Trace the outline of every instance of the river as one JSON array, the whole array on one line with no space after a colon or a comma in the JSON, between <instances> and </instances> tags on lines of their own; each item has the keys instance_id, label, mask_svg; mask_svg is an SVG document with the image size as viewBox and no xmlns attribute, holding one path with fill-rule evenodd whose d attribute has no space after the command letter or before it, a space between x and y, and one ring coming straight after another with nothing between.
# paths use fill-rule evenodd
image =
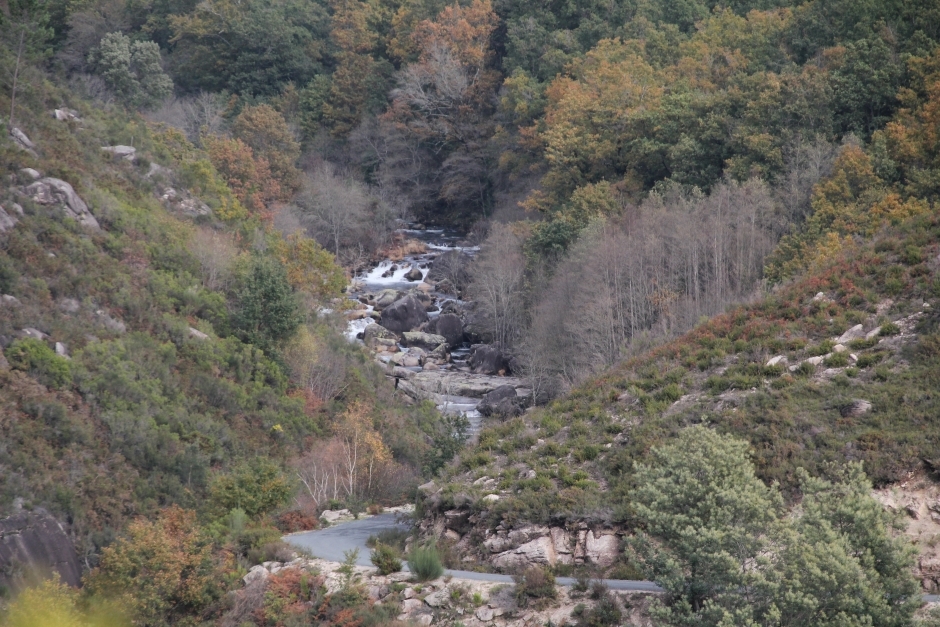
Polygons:
<instances>
[{"instance_id":1,"label":"river","mask_svg":"<svg viewBox=\"0 0 940 627\"><path fill-rule=\"evenodd\" d=\"M453 294L438 290L436 283L428 278L432 266L446 254L460 255L463 263L468 263L480 251L479 247L466 243L459 233L446 229L424 228L403 228L396 233L403 240L415 240L422 243L420 252L412 252L397 259L387 258L355 276L347 290L348 297L359 303L360 309L352 314L359 318L347 321L346 336L351 341L362 343L363 333L368 326L375 323L375 306L369 303L385 290L396 290L403 294L419 290L429 295L431 303L426 308L430 321L440 315L442 309L456 313L462 319L468 304ZM392 355L386 352L376 354L375 359L386 366L397 387L413 398L433 400L442 413L465 415L469 422L471 438L479 431L482 418L477 408L483 395L493 389L508 384L518 388L521 395L526 393L525 383L519 378L473 373L468 363L472 346L466 340L450 349L448 362L440 365L416 365L391 367ZM421 272L420 279L413 273L408 277L413 268ZM408 350L400 344L399 350Z\"/></svg>"}]
</instances>

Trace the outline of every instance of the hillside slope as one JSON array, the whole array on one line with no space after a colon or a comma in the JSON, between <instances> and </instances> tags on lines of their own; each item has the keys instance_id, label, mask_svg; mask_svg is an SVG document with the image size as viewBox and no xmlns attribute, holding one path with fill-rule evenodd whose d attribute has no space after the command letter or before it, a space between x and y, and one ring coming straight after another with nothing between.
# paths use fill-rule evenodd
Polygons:
<instances>
[{"instance_id":1,"label":"hillside slope","mask_svg":"<svg viewBox=\"0 0 940 627\"><path fill-rule=\"evenodd\" d=\"M635 462L643 462L650 448L667 442L685 426L702 423L750 442L758 475L766 482L779 482L788 498L798 499L796 470L803 467L813 475L825 475L830 462L860 461L876 486L890 485L921 469L935 470L940 429L937 391L940 377L940 313L936 312L940 269L940 218L934 213L882 231L872 241L842 253L837 260L751 304L737 307L704 323L686 335L631 360L588 382L565 398L511 420L486 424L477 444L446 470L442 487L426 486L424 530L449 537L464 560L508 569L522 561L546 562L565 570L582 563L605 567L612 576L637 574L623 562L616 538L632 527L629 497Z\"/></svg>"}]
</instances>

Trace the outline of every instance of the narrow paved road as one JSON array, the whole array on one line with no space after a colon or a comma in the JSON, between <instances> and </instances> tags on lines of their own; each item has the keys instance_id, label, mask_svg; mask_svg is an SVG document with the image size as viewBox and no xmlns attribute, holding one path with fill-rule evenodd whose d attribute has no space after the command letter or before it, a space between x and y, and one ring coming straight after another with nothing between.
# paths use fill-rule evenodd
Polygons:
<instances>
[{"instance_id":1,"label":"narrow paved road","mask_svg":"<svg viewBox=\"0 0 940 627\"><path fill-rule=\"evenodd\" d=\"M370 550L366 545L366 541L370 535L377 535L380 531L393 528L410 529L411 524L407 522L400 522L394 514L382 514L369 518L340 524L326 529L292 534L283 538L285 542L307 550L315 557L331 561L341 562L345 559L344 552L358 547L360 551L357 564L371 567ZM647 592L663 592L662 588L650 581L612 580L602 580L612 590ZM461 579L499 583L512 583L512 577L505 575L456 570L446 570L445 574ZM557 577L556 582L561 585L572 586L576 580L569 577ZM930 603L940 602L940 595L923 595L924 601Z\"/></svg>"},{"instance_id":2,"label":"narrow paved road","mask_svg":"<svg viewBox=\"0 0 940 627\"><path fill-rule=\"evenodd\" d=\"M325 529L289 535L283 538L285 542L307 550L315 557L327 560L340 562L344 560L344 552L358 548L360 551L357 564L371 567L370 550L366 545L366 541L370 535L377 535L380 531L391 528L410 529L410 523L400 523L394 514L382 514L373 517L336 525ZM446 570L445 574L461 579L501 583L512 583L512 577L505 575L457 570ZM653 592L663 591L654 582L621 580L603 580L608 587L615 590ZM561 585L569 586L574 584L576 580L568 577L558 577L555 581Z\"/></svg>"}]
</instances>

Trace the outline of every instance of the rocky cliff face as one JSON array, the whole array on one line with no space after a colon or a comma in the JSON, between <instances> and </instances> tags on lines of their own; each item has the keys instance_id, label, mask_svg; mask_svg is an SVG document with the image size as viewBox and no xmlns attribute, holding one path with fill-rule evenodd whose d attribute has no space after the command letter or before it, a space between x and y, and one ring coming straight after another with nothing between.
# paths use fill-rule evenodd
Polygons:
<instances>
[{"instance_id":1,"label":"rocky cliff face","mask_svg":"<svg viewBox=\"0 0 940 627\"><path fill-rule=\"evenodd\" d=\"M59 574L63 582L71 586L79 586L81 582L81 567L75 550L64 525L41 508L30 512L22 512L0 520L0 587L16 588L21 578L31 571L46 572L50 570Z\"/></svg>"},{"instance_id":2,"label":"rocky cliff face","mask_svg":"<svg viewBox=\"0 0 940 627\"><path fill-rule=\"evenodd\" d=\"M603 570L613 565L622 551L621 542L624 532L622 528L606 525L594 525L581 521L562 526L541 525L522 522L514 524L504 520L492 527L485 512L475 512L466 506L444 510L440 508L438 487L427 483L422 489L427 495L425 516L419 523L422 536L440 538L452 543L464 562L470 564L485 564L500 572L511 573L523 570L528 566L585 565ZM483 501L491 504L497 501L496 494Z\"/></svg>"}]
</instances>

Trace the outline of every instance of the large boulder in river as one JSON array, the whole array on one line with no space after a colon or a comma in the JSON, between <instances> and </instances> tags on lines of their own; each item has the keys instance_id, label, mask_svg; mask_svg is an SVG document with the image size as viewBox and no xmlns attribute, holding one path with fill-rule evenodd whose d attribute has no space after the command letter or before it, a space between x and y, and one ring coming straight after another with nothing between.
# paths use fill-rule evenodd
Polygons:
<instances>
[{"instance_id":1,"label":"large boulder in river","mask_svg":"<svg viewBox=\"0 0 940 627\"><path fill-rule=\"evenodd\" d=\"M447 341L443 336L434 334L416 331L407 331L402 334L402 344L407 347L417 347L429 352L433 351L442 345L446 345Z\"/></svg>"},{"instance_id":2,"label":"large boulder in river","mask_svg":"<svg viewBox=\"0 0 940 627\"><path fill-rule=\"evenodd\" d=\"M468 362L471 368L474 373L491 375L498 374L504 374L509 370L508 361L498 346L482 344L478 344L473 347Z\"/></svg>"},{"instance_id":3,"label":"large boulder in river","mask_svg":"<svg viewBox=\"0 0 940 627\"><path fill-rule=\"evenodd\" d=\"M451 348L455 347L462 343L464 335L463 324L459 317L452 313L443 313L427 323L426 329L429 333L433 333L444 337Z\"/></svg>"},{"instance_id":4,"label":"large boulder in river","mask_svg":"<svg viewBox=\"0 0 940 627\"><path fill-rule=\"evenodd\" d=\"M420 269L417 265L412 265L408 272L403 276L406 280L414 282L415 281L421 281L423 277L423 274Z\"/></svg>"},{"instance_id":5,"label":"large boulder in river","mask_svg":"<svg viewBox=\"0 0 940 627\"><path fill-rule=\"evenodd\" d=\"M387 329L398 334L413 330L428 319L427 313L423 304L412 293L383 309L380 320L380 324Z\"/></svg>"},{"instance_id":6,"label":"large boulder in river","mask_svg":"<svg viewBox=\"0 0 940 627\"><path fill-rule=\"evenodd\" d=\"M366 346L371 349L375 349L379 346L393 346L397 344L397 335L379 324L368 324L363 331L363 341Z\"/></svg>"},{"instance_id":7,"label":"large boulder in river","mask_svg":"<svg viewBox=\"0 0 940 627\"><path fill-rule=\"evenodd\" d=\"M391 305L402 297L403 293L394 289L384 289L376 296L374 305L376 309L383 309Z\"/></svg>"},{"instance_id":8,"label":"large boulder in river","mask_svg":"<svg viewBox=\"0 0 940 627\"><path fill-rule=\"evenodd\" d=\"M42 205L56 205L61 207L65 213L83 225L99 229L100 225L90 211L85 203L74 190L70 184L63 180L47 177L28 185L24 191L36 203Z\"/></svg>"},{"instance_id":9,"label":"large boulder in river","mask_svg":"<svg viewBox=\"0 0 940 627\"><path fill-rule=\"evenodd\" d=\"M489 417L490 416L510 417L518 415L522 413L522 399L517 395L515 387L511 385L503 385L486 394L477 408L481 415Z\"/></svg>"}]
</instances>

